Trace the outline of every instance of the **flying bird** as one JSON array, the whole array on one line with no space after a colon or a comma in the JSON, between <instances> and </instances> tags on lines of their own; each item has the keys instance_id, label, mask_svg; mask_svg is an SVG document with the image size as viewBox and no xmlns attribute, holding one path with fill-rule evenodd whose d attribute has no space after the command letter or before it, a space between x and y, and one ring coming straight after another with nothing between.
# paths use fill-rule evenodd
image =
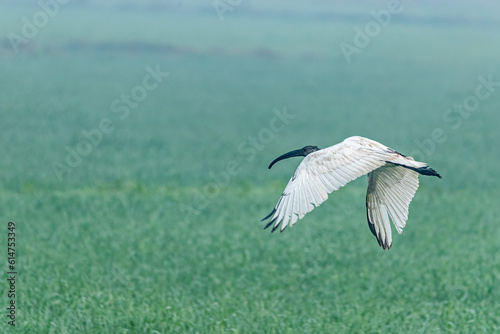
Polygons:
<instances>
[{"instance_id":1,"label":"flying bird","mask_svg":"<svg viewBox=\"0 0 500 334\"><path fill-rule=\"evenodd\" d=\"M377 239L380 246L384 249L390 249L392 245L392 236L389 216L400 235L408 218L409 205L419 185L418 174L441 177L437 172L425 163L417 161L373 140L358 136L353 136L336 145L323 149L313 146L306 146L300 149L289 152L278 157L269 165L269 169L278 161L292 157L301 156L305 157L299 165L271 213L261 221L271 219L265 228L273 225L272 232L279 228L281 232L288 226L292 226L306 214L325 201L329 194L362 175L368 174L368 185L366 197L367 220L370 230Z\"/></svg>"}]
</instances>

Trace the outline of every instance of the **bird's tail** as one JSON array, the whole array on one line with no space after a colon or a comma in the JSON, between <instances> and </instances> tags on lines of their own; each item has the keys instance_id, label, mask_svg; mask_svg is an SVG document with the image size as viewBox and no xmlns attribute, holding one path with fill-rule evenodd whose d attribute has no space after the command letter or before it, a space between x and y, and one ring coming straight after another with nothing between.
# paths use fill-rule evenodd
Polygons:
<instances>
[{"instance_id":1,"label":"bird's tail","mask_svg":"<svg viewBox=\"0 0 500 334\"><path fill-rule=\"evenodd\" d=\"M442 178L439 173L438 174L435 170L428 166L423 166L425 167L416 168L418 169L414 170L423 175L433 176L437 176L438 178Z\"/></svg>"},{"instance_id":2,"label":"bird's tail","mask_svg":"<svg viewBox=\"0 0 500 334\"><path fill-rule=\"evenodd\" d=\"M433 168L430 167L425 163L413 160L413 158L409 157L405 157L401 156L393 161L385 161L394 165L404 167L419 173L419 174L429 176L435 176L439 178L442 178L440 174L436 172Z\"/></svg>"}]
</instances>

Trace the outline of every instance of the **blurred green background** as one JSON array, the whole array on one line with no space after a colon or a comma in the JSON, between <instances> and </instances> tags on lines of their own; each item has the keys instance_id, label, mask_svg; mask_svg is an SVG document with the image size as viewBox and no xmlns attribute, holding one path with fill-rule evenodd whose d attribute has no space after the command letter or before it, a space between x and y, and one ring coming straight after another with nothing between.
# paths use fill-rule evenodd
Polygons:
<instances>
[{"instance_id":1,"label":"blurred green background","mask_svg":"<svg viewBox=\"0 0 500 334\"><path fill-rule=\"evenodd\" d=\"M42 333L491 333L500 331L500 271L499 180L500 34L499 5L490 1L465 2L402 1L383 27L374 18L388 12L392 2L290 1L68 1L45 1L0 1L0 136L1 140L0 209L3 225L4 264L0 269L2 279L7 278L7 222L16 221L17 308L15 329L2 317L0 332ZM323 205L283 234L270 234L259 221L271 210L300 160L289 160L268 171L267 166L276 156L305 145L330 146L352 135L365 136L427 163L444 176L442 180L420 177L420 188L411 205L408 223L402 236L394 233L392 250L383 252L367 227L365 208L366 178L361 178L336 192ZM357 51L347 58L340 45L357 46ZM2 289L0 307L5 310L9 302L6 289ZM152 72L162 72L155 82ZM291 115L283 121L278 115Z\"/></svg>"}]
</instances>

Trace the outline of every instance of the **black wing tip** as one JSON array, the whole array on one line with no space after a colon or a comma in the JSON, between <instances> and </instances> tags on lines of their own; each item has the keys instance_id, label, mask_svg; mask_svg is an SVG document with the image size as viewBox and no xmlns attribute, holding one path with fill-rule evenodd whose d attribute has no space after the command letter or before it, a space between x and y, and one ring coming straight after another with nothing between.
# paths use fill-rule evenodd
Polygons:
<instances>
[{"instance_id":1,"label":"black wing tip","mask_svg":"<svg viewBox=\"0 0 500 334\"><path fill-rule=\"evenodd\" d=\"M378 241L378 237L373 223L371 223L369 219L367 219L369 228L371 232L377 239ZM367 215L368 217L368 212Z\"/></svg>"},{"instance_id":2,"label":"black wing tip","mask_svg":"<svg viewBox=\"0 0 500 334\"><path fill-rule=\"evenodd\" d=\"M276 212L276 208L272 208L274 209L264 218L260 221L263 221L269 218ZM272 219L268 222L264 228L265 229L269 228L272 224L276 221L277 217L273 219ZM271 232L274 232L277 227L276 225L272 230Z\"/></svg>"},{"instance_id":3,"label":"black wing tip","mask_svg":"<svg viewBox=\"0 0 500 334\"><path fill-rule=\"evenodd\" d=\"M378 237L380 236L376 236L378 243L381 248L383 248L383 250L390 250L392 246L392 242L391 244L388 244L383 241Z\"/></svg>"},{"instance_id":4,"label":"black wing tip","mask_svg":"<svg viewBox=\"0 0 500 334\"><path fill-rule=\"evenodd\" d=\"M269 218L276 212L276 208L273 208L273 209L270 214L269 214L265 217L262 219L260 220L263 221Z\"/></svg>"},{"instance_id":5,"label":"black wing tip","mask_svg":"<svg viewBox=\"0 0 500 334\"><path fill-rule=\"evenodd\" d=\"M367 219L369 228L372 233L376 238L379 245L381 247L385 250L390 250L392 246L392 243L388 245L384 242L381 239L377 233L375 229L375 225L372 223L370 221L368 217L368 211L367 214Z\"/></svg>"},{"instance_id":6,"label":"black wing tip","mask_svg":"<svg viewBox=\"0 0 500 334\"><path fill-rule=\"evenodd\" d=\"M275 221L277 219L272 219L274 220L269 221L268 225L267 223L266 226L263 228L265 229L269 228Z\"/></svg>"}]
</instances>

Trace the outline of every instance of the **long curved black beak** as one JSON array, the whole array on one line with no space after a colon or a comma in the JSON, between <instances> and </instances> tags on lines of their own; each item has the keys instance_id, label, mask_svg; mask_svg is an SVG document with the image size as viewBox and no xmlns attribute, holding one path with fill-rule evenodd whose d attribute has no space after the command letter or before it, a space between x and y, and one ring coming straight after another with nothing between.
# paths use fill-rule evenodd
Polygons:
<instances>
[{"instance_id":1,"label":"long curved black beak","mask_svg":"<svg viewBox=\"0 0 500 334\"><path fill-rule=\"evenodd\" d=\"M268 169L272 169L270 168L277 162L288 158L300 156L306 156L304 149L298 149L284 154L280 156L274 160L272 162L269 166Z\"/></svg>"}]
</instances>

